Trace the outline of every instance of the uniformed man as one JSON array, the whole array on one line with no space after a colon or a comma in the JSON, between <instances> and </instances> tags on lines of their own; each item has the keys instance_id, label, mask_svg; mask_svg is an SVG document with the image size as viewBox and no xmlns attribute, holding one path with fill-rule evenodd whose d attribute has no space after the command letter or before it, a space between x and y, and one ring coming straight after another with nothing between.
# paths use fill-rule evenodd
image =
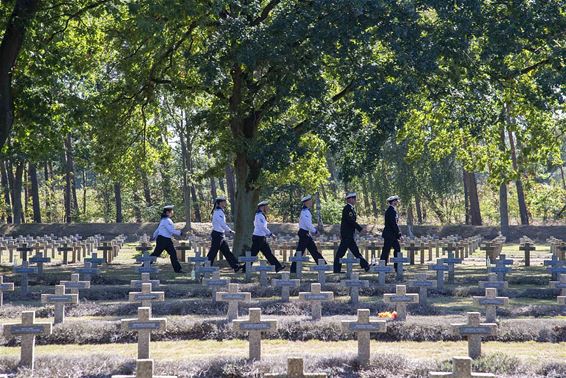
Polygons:
<instances>
[{"instance_id":1,"label":"uniformed man","mask_svg":"<svg viewBox=\"0 0 566 378\"><path fill-rule=\"evenodd\" d=\"M318 233L312 222L312 215L310 209L313 205L312 196L308 195L302 198L303 207L302 207L299 220L299 229L298 233L299 239L296 251L300 251L304 254L305 250L308 250L314 260L317 264L319 259L324 259L322 255L318 251L317 247L312 237ZM296 263L293 262L290 269L291 273L296 273Z\"/></svg>"},{"instance_id":2,"label":"uniformed man","mask_svg":"<svg viewBox=\"0 0 566 378\"><path fill-rule=\"evenodd\" d=\"M382 235L384 239L384 244L380 258L380 260L384 260L386 265L389 258L391 248L394 248L394 257L397 257L400 250L399 240L402 236L398 224L398 214L396 209L400 202L399 196L395 195L387 198L388 207L385 212L385 223ZM397 268L395 263L395 269Z\"/></svg>"},{"instance_id":3,"label":"uniformed man","mask_svg":"<svg viewBox=\"0 0 566 378\"><path fill-rule=\"evenodd\" d=\"M156 246L151 256L160 257L163 251L166 250L170 257L171 264L175 272L180 274L183 273L177 255L172 239L173 235L178 236L182 235L182 231L176 230L173 222L171 218L174 214L174 208L171 204L163 207L160 223L152 236L152 239L156 240Z\"/></svg>"},{"instance_id":4,"label":"uniformed man","mask_svg":"<svg viewBox=\"0 0 566 378\"><path fill-rule=\"evenodd\" d=\"M262 201L257 205L257 209L254 220L254 229L252 239L251 256L257 256L260 251L261 251L271 265L275 266L276 272L278 272L285 268L285 265L282 265L273 254L267 240L268 237L274 237L273 233L269 230L266 215L268 211L269 205L268 201ZM243 269L245 272L245 267Z\"/></svg>"},{"instance_id":5,"label":"uniformed man","mask_svg":"<svg viewBox=\"0 0 566 378\"><path fill-rule=\"evenodd\" d=\"M237 272L243 267L239 264L237 260L230 250L230 248L225 238L225 232L234 233L234 231L227 225L225 215L225 209L227 204L226 197L221 196L216 198L212 214L212 221L211 246L207 256L212 266L219 250L223 255L233 270Z\"/></svg>"},{"instance_id":6,"label":"uniformed man","mask_svg":"<svg viewBox=\"0 0 566 378\"><path fill-rule=\"evenodd\" d=\"M369 264L363 257L360 252L354 237L355 231L362 232L363 230L362 226L357 223L357 215L355 209L357 199L356 197L356 193L351 192L346 195L346 200L347 204L344 207L342 213L340 231L341 241L335 256L334 263L334 273L340 273L342 265L339 260L344 257L348 248L356 258L360 259L360 265L365 271L369 271Z\"/></svg>"}]
</instances>

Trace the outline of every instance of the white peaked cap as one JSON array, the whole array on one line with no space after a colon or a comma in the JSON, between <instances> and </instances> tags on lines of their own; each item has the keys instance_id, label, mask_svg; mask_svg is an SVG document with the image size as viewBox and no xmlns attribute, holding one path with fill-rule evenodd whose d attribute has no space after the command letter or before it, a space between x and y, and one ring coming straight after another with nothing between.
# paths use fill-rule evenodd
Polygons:
<instances>
[{"instance_id":1,"label":"white peaked cap","mask_svg":"<svg viewBox=\"0 0 566 378\"><path fill-rule=\"evenodd\" d=\"M312 197L311 195L307 195L303 197L302 196L301 202L305 202L313 198Z\"/></svg>"},{"instance_id":2,"label":"white peaked cap","mask_svg":"<svg viewBox=\"0 0 566 378\"><path fill-rule=\"evenodd\" d=\"M167 205L163 207L163 210L171 210L175 207L172 205Z\"/></svg>"},{"instance_id":3,"label":"white peaked cap","mask_svg":"<svg viewBox=\"0 0 566 378\"><path fill-rule=\"evenodd\" d=\"M351 192L347 193L345 198L347 199L357 197L356 192Z\"/></svg>"},{"instance_id":4,"label":"white peaked cap","mask_svg":"<svg viewBox=\"0 0 566 378\"><path fill-rule=\"evenodd\" d=\"M266 200L260 202L256 205L259 207L261 206L268 205L269 202Z\"/></svg>"},{"instance_id":5,"label":"white peaked cap","mask_svg":"<svg viewBox=\"0 0 566 378\"><path fill-rule=\"evenodd\" d=\"M226 201L226 197L224 196L218 196L217 198L216 196L215 202Z\"/></svg>"},{"instance_id":6,"label":"white peaked cap","mask_svg":"<svg viewBox=\"0 0 566 378\"><path fill-rule=\"evenodd\" d=\"M389 197L388 197L386 201L389 202L391 202L395 200L400 200L400 197L398 195L394 195Z\"/></svg>"}]
</instances>

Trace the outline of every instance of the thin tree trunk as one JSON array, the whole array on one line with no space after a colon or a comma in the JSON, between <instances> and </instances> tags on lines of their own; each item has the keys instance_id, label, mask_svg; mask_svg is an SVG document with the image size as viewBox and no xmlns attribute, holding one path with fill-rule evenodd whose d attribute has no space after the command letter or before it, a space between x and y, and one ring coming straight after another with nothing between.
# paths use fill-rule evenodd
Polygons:
<instances>
[{"instance_id":1,"label":"thin tree trunk","mask_svg":"<svg viewBox=\"0 0 566 378\"><path fill-rule=\"evenodd\" d=\"M370 213L370 195L368 189L368 185L366 180L365 178L361 180L362 184L362 191L364 207L364 211L363 214L365 215L369 215Z\"/></svg>"},{"instance_id":2,"label":"thin tree trunk","mask_svg":"<svg viewBox=\"0 0 566 378\"><path fill-rule=\"evenodd\" d=\"M12 196L13 211L14 217L14 223L17 224L24 222L24 218L22 204L21 196L22 188L22 181L23 177L24 165L21 161L16 163L15 174L10 171L11 180Z\"/></svg>"},{"instance_id":3,"label":"thin tree trunk","mask_svg":"<svg viewBox=\"0 0 566 378\"><path fill-rule=\"evenodd\" d=\"M219 187L222 192L226 193L226 189L224 179L225 178L221 177L218 179L219 183Z\"/></svg>"},{"instance_id":4,"label":"thin tree trunk","mask_svg":"<svg viewBox=\"0 0 566 378\"><path fill-rule=\"evenodd\" d=\"M500 226L501 232L505 237L509 237L509 222L508 203L507 182L502 182L499 189L500 211ZM506 151L505 142L505 125L500 126L499 135L500 139L499 144L499 149L504 152Z\"/></svg>"},{"instance_id":5,"label":"thin tree trunk","mask_svg":"<svg viewBox=\"0 0 566 378\"><path fill-rule=\"evenodd\" d=\"M197 197L195 185L193 183L190 188L191 190L192 200L194 208L195 217L195 221L198 223L202 222L202 221L199 202Z\"/></svg>"},{"instance_id":6,"label":"thin tree trunk","mask_svg":"<svg viewBox=\"0 0 566 378\"><path fill-rule=\"evenodd\" d=\"M218 198L217 197L217 191L216 182L214 178L215 177L210 177L210 190L212 199Z\"/></svg>"},{"instance_id":7,"label":"thin tree trunk","mask_svg":"<svg viewBox=\"0 0 566 378\"><path fill-rule=\"evenodd\" d=\"M162 182L161 185L163 192L163 198L166 203L170 203L172 198L172 181L170 172L171 168L169 158L169 154L161 154L160 164L162 168L161 171ZM162 145L169 147L166 137L162 134L161 141Z\"/></svg>"},{"instance_id":8,"label":"thin tree trunk","mask_svg":"<svg viewBox=\"0 0 566 378\"><path fill-rule=\"evenodd\" d=\"M327 167L329 171L330 175L330 187L333 193L334 198L338 198L338 191L337 180L336 167L333 160L331 155L328 151L327 158Z\"/></svg>"},{"instance_id":9,"label":"thin tree trunk","mask_svg":"<svg viewBox=\"0 0 566 378\"><path fill-rule=\"evenodd\" d=\"M5 160L1 160L0 167L1 180L3 191L5 206L6 215L6 219L7 223L13 223L11 199L10 196L10 184L8 179L7 170L7 165Z\"/></svg>"},{"instance_id":10,"label":"thin tree trunk","mask_svg":"<svg viewBox=\"0 0 566 378\"><path fill-rule=\"evenodd\" d=\"M376 199L377 195L376 196L375 183L373 176L373 174L369 174L369 180L370 192L372 193L371 198L372 212L375 219L377 220L379 216L379 212Z\"/></svg>"},{"instance_id":11,"label":"thin tree trunk","mask_svg":"<svg viewBox=\"0 0 566 378\"><path fill-rule=\"evenodd\" d=\"M420 197L418 193L415 193L415 206L417 217L417 222L419 225L423 223L422 208Z\"/></svg>"},{"instance_id":12,"label":"thin tree trunk","mask_svg":"<svg viewBox=\"0 0 566 378\"><path fill-rule=\"evenodd\" d=\"M116 223L123 223L122 204L121 186L120 182L115 182L114 185L114 196L115 200L116 216Z\"/></svg>"},{"instance_id":13,"label":"thin tree trunk","mask_svg":"<svg viewBox=\"0 0 566 378\"><path fill-rule=\"evenodd\" d=\"M413 210L413 206L412 202L410 202L407 211L407 221L408 235L409 237L413 237L414 236L413 231L414 219Z\"/></svg>"},{"instance_id":14,"label":"thin tree trunk","mask_svg":"<svg viewBox=\"0 0 566 378\"><path fill-rule=\"evenodd\" d=\"M225 168L226 179L228 196L229 200L232 205L230 208L230 219L234 219L234 212L235 208L234 205L236 200L235 197L235 180L234 171L232 165L233 164L227 164Z\"/></svg>"},{"instance_id":15,"label":"thin tree trunk","mask_svg":"<svg viewBox=\"0 0 566 378\"><path fill-rule=\"evenodd\" d=\"M26 222L27 217L30 212L29 210L30 194L29 182L28 178L29 172L28 174L27 164L24 163L23 173L22 178L22 184L24 193L24 197L23 208L24 206L23 215L23 223L27 223Z\"/></svg>"},{"instance_id":16,"label":"thin tree trunk","mask_svg":"<svg viewBox=\"0 0 566 378\"><path fill-rule=\"evenodd\" d=\"M144 197L146 204L147 208L152 206L152 200L150 188L148 179L147 174L144 170L140 170L140 172L143 188Z\"/></svg>"},{"instance_id":17,"label":"thin tree trunk","mask_svg":"<svg viewBox=\"0 0 566 378\"><path fill-rule=\"evenodd\" d=\"M520 217L522 225L529 225L529 220L528 213L523 186L520 169L519 170L517 159L514 136L512 131L508 128L508 136L510 145L512 161L513 167L517 174L517 178L515 181L517 193ZM510 117L507 121L510 122Z\"/></svg>"},{"instance_id":18,"label":"thin tree trunk","mask_svg":"<svg viewBox=\"0 0 566 378\"><path fill-rule=\"evenodd\" d=\"M66 174L70 182L69 192L71 196L72 204L70 208L71 210L71 214L73 214L73 209L76 216L80 214L80 209L78 205L78 200L76 190L76 182L74 162L73 145L72 135L68 133L65 140L66 166Z\"/></svg>"},{"instance_id":19,"label":"thin tree trunk","mask_svg":"<svg viewBox=\"0 0 566 378\"><path fill-rule=\"evenodd\" d=\"M189 155L187 143L187 133L186 135L187 128L179 130L179 136L181 147L182 169L183 194L183 198L185 221L185 227L188 229L192 229L191 213L192 209L191 196L189 184L189 168L191 165L189 159ZM189 125L188 124L188 119L185 118L185 126Z\"/></svg>"},{"instance_id":20,"label":"thin tree trunk","mask_svg":"<svg viewBox=\"0 0 566 378\"><path fill-rule=\"evenodd\" d=\"M0 148L2 148L8 139L14 120L13 100L12 95L12 74L22 47L27 28L35 16L40 0L16 0L11 14L7 21L0 46ZM2 6L6 7L8 2L3 2Z\"/></svg>"},{"instance_id":21,"label":"thin tree trunk","mask_svg":"<svg viewBox=\"0 0 566 378\"><path fill-rule=\"evenodd\" d=\"M482 219L479 198L477 184L477 179L475 173L464 170L464 181L467 188L467 196L469 203L469 208L470 224L475 225L482 225Z\"/></svg>"},{"instance_id":22,"label":"thin tree trunk","mask_svg":"<svg viewBox=\"0 0 566 378\"><path fill-rule=\"evenodd\" d=\"M465 210L465 224L468 225L470 224L471 220L470 208L469 201L468 180L468 176L466 171L467 170L463 169L463 184L464 190Z\"/></svg>"},{"instance_id":23,"label":"thin tree trunk","mask_svg":"<svg viewBox=\"0 0 566 378\"><path fill-rule=\"evenodd\" d=\"M133 192L133 200L134 202L133 207L134 215L136 223L141 223L142 221L142 215L141 210L139 204L141 201L141 199L136 189L134 189Z\"/></svg>"},{"instance_id":24,"label":"thin tree trunk","mask_svg":"<svg viewBox=\"0 0 566 378\"><path fill-rule=\"evenodd\" d=\"M35 164L29 163L29 177L31 185L31 192L33 212L33 221L36 223L42 223L41 216L40 201L38 180L37 173L37 169Z\"/></svg>"},{"instance_id":25,"label":"thin tree trunk","mask_svg":"<svg viewBox=\"0 0 566 378\"><path fill-rule=\"evenodd\" d=\"M87 209L87 176L86 171L84 168L82 172L83 173L82 178L83 199L83 215L85 215L86 217Z\"/></svg>"}]
</instances>

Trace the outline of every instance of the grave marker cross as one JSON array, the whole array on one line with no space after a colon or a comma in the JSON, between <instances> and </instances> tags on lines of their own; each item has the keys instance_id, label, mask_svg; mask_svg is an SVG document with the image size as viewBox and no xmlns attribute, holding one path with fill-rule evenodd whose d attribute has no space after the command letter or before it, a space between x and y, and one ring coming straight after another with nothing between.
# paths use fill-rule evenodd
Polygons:
<instances>
[{"instance_id":1,"label":"grave marker cross","mask_svg":"<svg viewBox=\"0 0 566 378\"><path fill-rule=\"evenodd\" d=\"M290 288L298 288L300 285L300 279L290 279L290 273L286 272L281 272L281 279L272 279L272 283L274 287L281 287L281 296L283 302L289 302L290 292Z\"/></svg>"},{"instance_id":2,"label":"grave marker cross","mask_svg":"<svg viewBox=\"0 0 566 378\"><path fill-rule=\"evenodd\" d=\"M299 300L304 301L311 302L311 310L312 320L321 320L322 307L321 303L324 301L332 301L334 298L334 292L321 292L321 283L311 283L311 292L299 292Z\"/></svg>"},{"instance_id":3,"label":"grave marker cross","mask_svg":"<svg viewBox=\"0 0 566 378\"><path fill-rule=\"evenodd\" d=\"M22 311L22 320L21 324L10 324L4 325L4 337L8 338L10 337L21 336L21 352L20 365L28 368L32 370L34 369L34 359L35 337L38 335L50 335L52 332L52 327L51 323L35 323L35 311Z\"/></svg>"},{"instance_id":4,"label":"grave marker cross","mask_svg":"<svg viewBox=\"0 0 566 378\"><path fill-rule=\"evenodd\" d=\"M249 359L258 361L261 360L261 336L262 332L267 332L274 331L277 326L277 320L261 320L261 308L249 308L249 320L234 320L234 329L237 331L243 331L248 332L249 338Z\"/></svg>"},{"instance_id":5,"label":"grave marker cross","mask_svg":"<svg viewBox=\"0 0 566 378\"><path fill-rule=\"evenodd\" d=\"M480 312L467 312L467 323L462 323L452 324L452 329L453 333L463 337L466 337L468 342L468 353L469 357L475 359L481 357L481 342L482 336L495 336L497 332L497 324L493 323L480 323Z\"/></svg>"},{"instance_id":6,"label":"grave marker cross","mask_svg":"<svg viewBox=\"0 0 566 378\"><path fill-rule=\"evenodd\" d=\"M65 285L55 285L55 294L41 294L41 303L54 304L55 308L54 317L54 324L63 323L65 318L64 314L65 304L78 304L78 294L65 294Z\"/></svg>"},{"instance_id":7,"label":"grave marker cross","mask_svg":"<svg viewBox=\"0 0 566 378\"><path fill-rule=\"evenodd\" d=\"M370 321L370 309L358 309L357 316L357 321L342 321L342 328L344 332L353 332L357 334L358 346L358 359L361 365L368 365L370 360L370 333L375 332L381 333L386 332L386 320L378 320Z\"/></svg>"},{"instance_id":8,"label":"grave marker cross","mask_svg":"<svg viewBox=\"0 0 566 378\"><path fill-rule=\"evenodd\" d=\"M164 318L151 318L151 307L138 307L138 319L124 319L120 322L123 330L137 332L138 334L138 359L145 359L150 358L150 350L151 332L158 330L165 330L168 321Z\"/></svg>"},{"instance_id":9,"label":"grave marker cross","mask_svg":"<svg viewBox=\"0 0 566 378\"><path fill-rule=\"evenodd\" d=\"M397 316L397 320L402 321L406 321L406 308L408 304L414 304L419 302L419 294L406 294L406 285L396 285L396 294L384 294L384 302L390 304L394 304L396 308Z\"/></svg>"}]
</instances>

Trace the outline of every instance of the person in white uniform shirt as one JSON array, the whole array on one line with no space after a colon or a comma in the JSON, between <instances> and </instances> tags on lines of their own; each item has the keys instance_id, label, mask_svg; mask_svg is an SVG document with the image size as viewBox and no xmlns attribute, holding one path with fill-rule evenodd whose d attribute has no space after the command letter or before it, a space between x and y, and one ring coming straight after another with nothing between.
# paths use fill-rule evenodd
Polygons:
<instances>
[{"instance_id":1,"label":"person in white uniform shirt","mask_svg":"<svg viewBox=\"0 0 566 378\"><path fill-rule=\"evenodd\" d=\"M153 234L152 239L156 240L156 246L151 256L160 257L163 251L166 250L169 254L172 266L176 273L183 273L181 266L178 260L176 251L173 244L172 236L182 236L182 231L176 230L171 218L174 214L173 207L171 204L163 208L159 225Z\"/></svg>"},{"instance_id":2,"label":"person in white uniform shirt","mask_svg":"<svg viewBox=\"0 0 566 378\"><path fill-rule=\"evenodd\" d=\"M215 201L214 208L212 212L212 221L211 246L207 256L212 266L219 250L221 252L233 270L237 272L243 267L238 264L237 260L232 253L228 244L224 236L226 232L233 233L235 232L227 225L224 211L226 207L227 202L225 197L218 197Z\"/></svg>"},{"instance_id":3,"label":"person in white uniform shirt","mask_svg":"<svg viewBox=\"0 0 566 378\"><path fill-rule=\"evenodd\" d=\"M268 229L268 225L266 215L268 211L268 201L263 201L257 204L257 209L254 220L254 229L252 239L251 256L257 256L260 251L261 251L271 265L275 266L276 272L278 272L285 268L285 265L282 265L273 254L267 241L267 237L274 237L273 233ZM243 270L245 271L245 266Z\"/></svg>"},{"instance_id":4,"label":"person in white uniform shirt","mask_svg":"<svg viewBox=\"0 0 566 378\"><path fill-rule=\"evenodd\" d=\"M305 250L308 250L314 260L317 264L319 259L325 260L318 250L316 245L311 235L315 235L319 233L312 223L312 215L310 209L313 203L311 195L308 195L302 198L303 207L300 214L299 223L299 229L298 233L299 239L296 251L300 251L304 254ZM296 263L293 262L290 269L291 273L296 273Z\"/></svg>"}]
</instances>

